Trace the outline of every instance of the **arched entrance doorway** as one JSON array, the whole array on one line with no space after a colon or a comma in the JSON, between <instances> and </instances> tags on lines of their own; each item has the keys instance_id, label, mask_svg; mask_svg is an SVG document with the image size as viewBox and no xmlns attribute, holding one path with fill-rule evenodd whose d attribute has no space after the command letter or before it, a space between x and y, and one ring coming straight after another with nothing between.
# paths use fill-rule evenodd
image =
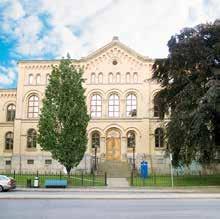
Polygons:
<instances>
[{"instance_id":1,"label":"arched entrance doorway","mask_svg":"<svg viewBox=\"0 0 220 219\"><path fill-rule=\"evenodd\" d=\"M121 138L120 131L116 128L112 128L108 130L106 134L106 159L109 160L120 160L121 156Z\"/></svg>"}]
</instances>

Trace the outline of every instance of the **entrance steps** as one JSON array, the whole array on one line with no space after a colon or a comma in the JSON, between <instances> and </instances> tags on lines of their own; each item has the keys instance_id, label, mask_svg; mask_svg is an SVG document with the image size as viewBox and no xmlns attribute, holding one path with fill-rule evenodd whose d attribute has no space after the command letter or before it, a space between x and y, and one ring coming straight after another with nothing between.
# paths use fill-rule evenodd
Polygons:
<instances>
[{"instance_id":1,"label":"entrance steps","mask_svg":"<svg viewBox=\"0 0 220 219\"><path fill-rule=\"evenodd\" d=\"M107 160L102 163L99 163L98 168L98 173L102 174L106 172L109 179L110 178L125 178L130 177L131 173L131 170L129 166L128 162L124 161L112 160Z\"/></svg>"}]
</instances>

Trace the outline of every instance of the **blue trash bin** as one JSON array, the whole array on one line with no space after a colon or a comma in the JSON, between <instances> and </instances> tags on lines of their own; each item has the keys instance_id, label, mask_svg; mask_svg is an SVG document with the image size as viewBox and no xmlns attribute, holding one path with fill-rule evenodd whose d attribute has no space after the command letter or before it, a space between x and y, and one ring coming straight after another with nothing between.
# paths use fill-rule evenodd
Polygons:
<instances>
[{"instance_id":1,"label":"blue trash bin","mask_svg":"<svg viewBox=\"0 0 220 219\"><path fill-rule=\"evenodd\" d=\"M142 161L141 163L140 170L140 174L143 179L146 179L148 176L148 165L147 161Z\"/></svg>"}]
</instances>

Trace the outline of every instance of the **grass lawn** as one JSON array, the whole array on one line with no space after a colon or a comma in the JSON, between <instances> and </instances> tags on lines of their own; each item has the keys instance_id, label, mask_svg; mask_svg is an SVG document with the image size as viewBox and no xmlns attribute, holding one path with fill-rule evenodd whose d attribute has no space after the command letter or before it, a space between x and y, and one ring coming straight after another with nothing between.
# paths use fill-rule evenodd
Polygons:
<instances>
[{"instance_id":1,"label":"grass lawn","mask_svg":"<svg viewBox=\"0 0 220 219\"><path fill-rule=\"evenodd\" d=\"M174 176L174 186L220 186L220 175L199 176L184 175L186 176ZM146 179L145 180L138 176L135 176L133 180L133 186L157 186L166 187L171 186L171 177L169 176L150 176ZM131 179L129 179L130 181L131 183Z\"/></svg>"},{"instance_id":2,"label":"grass lawn","mask_svg":"<svg viewBox=\"0 0 220 219\"><path fill-rule=\"evenodd\" d=\"M53 175L40 175L39 173L39 181L40 187L44 187L45 180L48 179L67 179L68 181L68 187L75 187L86 186L84 187L91 186L105 186L105 181L104 176L95 176L87 174L88 175L71 175L69 179L68 178L67 176ZM14 176L13 174L7 174L5 175L15 178L16 182L16 183L18 187L26 187L27 185L27 179L31 179L32 185L33 186L35 175L31 174L25 174L19 175L21 174L16 174L15 177Z\"/></svg>"}]
</instances>

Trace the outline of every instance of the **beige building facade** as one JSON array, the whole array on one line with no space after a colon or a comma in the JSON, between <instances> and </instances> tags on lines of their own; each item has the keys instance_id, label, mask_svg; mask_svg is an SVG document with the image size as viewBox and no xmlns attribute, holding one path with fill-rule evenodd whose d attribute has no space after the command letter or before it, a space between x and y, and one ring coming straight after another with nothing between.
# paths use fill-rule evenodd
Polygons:
<instances>
[{"instance_id":1,"label":"beige building facade","mask_svg":"<svg viewBox=\"0 0 220 219\"><path fill-rule=\"evenodd\" d=\"M153 163L162 164L162 166L169 161L164 157L165 149L165 144L163 141L163 128L164 124L159 119L159 110L156 104L155 97L156 93L161 87L151 80L153 60L147 57L142 56L119 41L118 37L114 37L110 43L89 55L78 60L72 60L73 64L78 68L84 68L84 73L88 112L91 116L87 131L88 131L88 144L86 153L78 168L90 171L96 147L99 162L106 160L118 160L132 162L134 152L136 165L138 166L142 160L147 160L150 166L153 167ZM36 135L38 127L38 122L40 110L45 91L53 65L59 65L59 60L29 60L18 62L18 78L17 89L0 90L0 170L15 171L33 171L37 170L45 172L54 172L63 170L63 167L56 161L52 159L49 152L42 151L40 146L36 142Z\"/></svg>"}]
</instances>

